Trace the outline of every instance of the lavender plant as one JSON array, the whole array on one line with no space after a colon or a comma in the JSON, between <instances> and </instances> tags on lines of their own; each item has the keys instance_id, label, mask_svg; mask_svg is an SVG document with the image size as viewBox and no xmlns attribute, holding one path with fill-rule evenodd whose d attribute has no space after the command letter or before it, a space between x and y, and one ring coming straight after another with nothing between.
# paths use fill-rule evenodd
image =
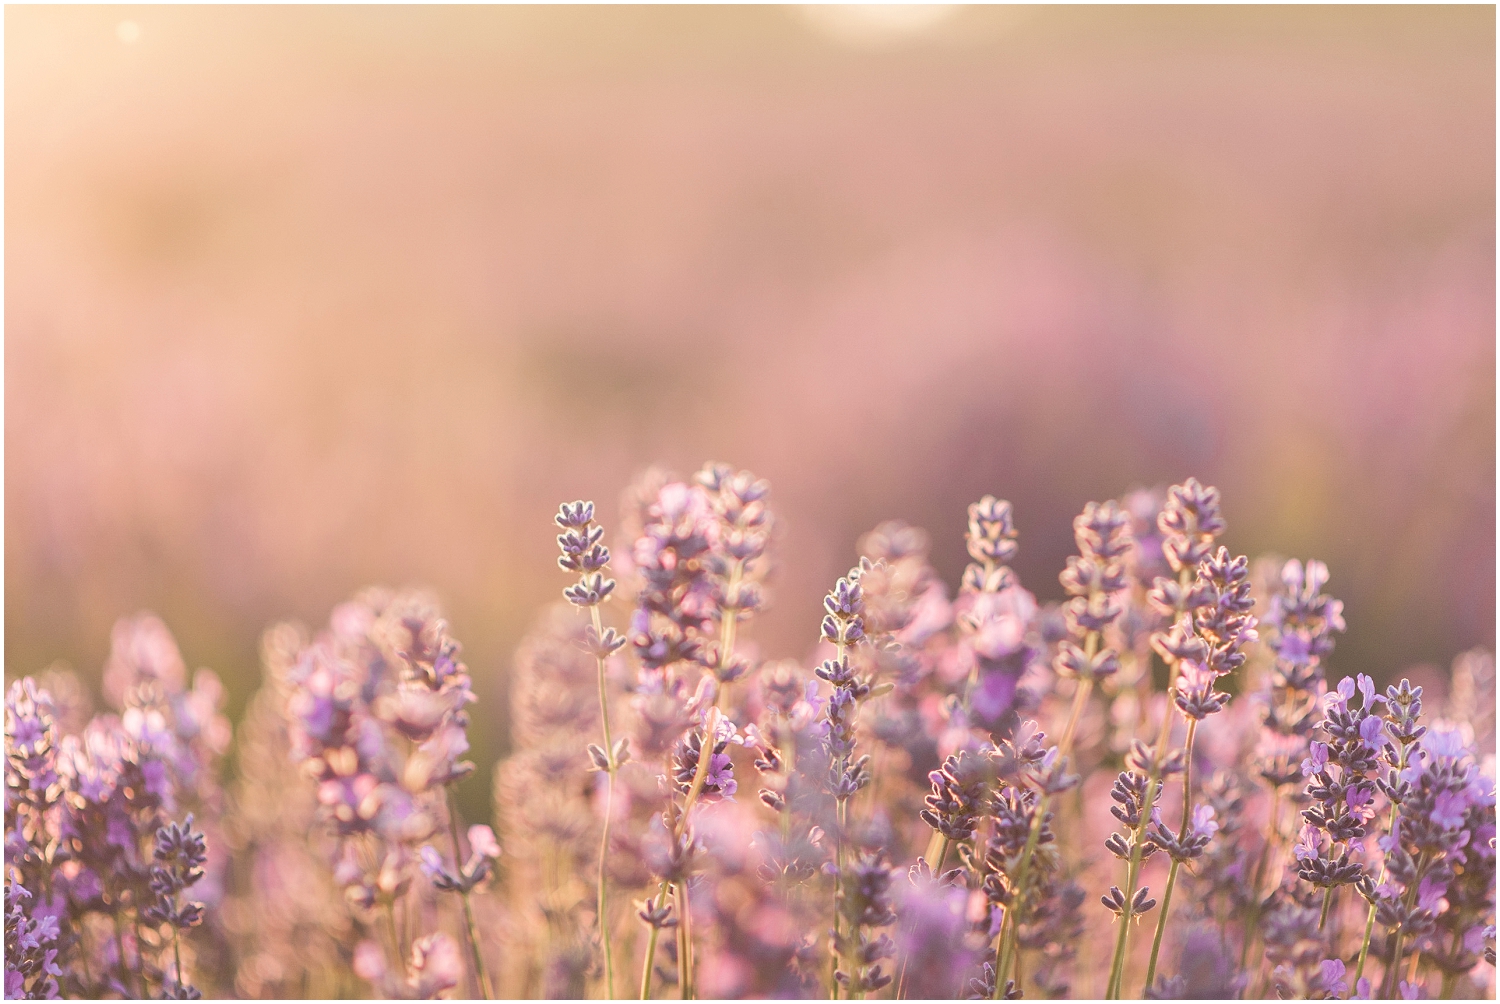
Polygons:
<instances>
[{"instance_id":1,"label":"lavender plant","mask_svg":"<svg viewBox=\"0 0 1500 1004\"><path fill-rule=\"evenodd\" d=\"M474 683L434 599L417 591L368 590L336 608L320 633L278 624L262 640L265 680L236 731L233 783L219 780L231 738L216 677L187 667L164 624L146 615L120 621L101 680L107 711L93 716L79 679L59 672L13 683L6 698L6 997L212 996L880 998L1237 997L1343 999L1486 996L1494 991L1494 659L1478 650L1456 658L1446 700L1406 679L1380 690L1367 674L1333 674L1334 639L1346 626L1320 561L1251 561L1219 544L1226 527L1219 491L1195 481L1088 504L1072 523L1077 549L1060 574L1064 602L1042 606L1013 571L1019 533L1011 504L988 495L968 509L968 564L953 594L929 561L926 532L893 520L860 538L856 563L825 595L816 648L767 662L746 627L765 605L775 526L767 483L721 463L686 479L650 471L629 493L613 550L592 502L565 503L556 517L566 600L539 615L509 669L510 751L494 770L495 827L461 819L454 787L475 768L465 760ZM1155 912L1150 943L1131 936ZM610 626L609 600L631 611Z\"/></svg>"}]
</instances>

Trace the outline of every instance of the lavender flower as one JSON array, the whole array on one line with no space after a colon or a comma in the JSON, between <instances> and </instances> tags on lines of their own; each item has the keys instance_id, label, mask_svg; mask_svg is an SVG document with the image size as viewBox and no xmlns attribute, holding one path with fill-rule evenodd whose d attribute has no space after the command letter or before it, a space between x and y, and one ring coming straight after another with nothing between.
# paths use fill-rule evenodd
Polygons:
<instances>
[{"instance_id":1,"label":"lavender flower","mask_svg":"<svg viewBox=\"0 0 1500 1004\"><path fill-rule=\"evenodd\" d=\"M1038 611L1034 597L1020 586L1011 570L1004 564L1017 553L1016 532L1010 503L987 496L969 507L968 549L972 562L966 567L957 608L957 621L962 633L962 654L972 662L964 692L963 711L973 723L996 735L1005 736L1018 724L1020 713L1032 705L1031 695L1018 689L1018 683L1038 654L1027 641L1027 633Z\"/></svg>"},{"instance_id":2,"label":"lavender flower","mask_svg":"<svg viewBox=\"0 0 1500 1004\"><path fill-rule=\"evenodd\" d=\"M58 978L64 974L57 964L59 933L58 919L54 916L34 916L35 895L8 875L5 884L6 906L5 937L5 999L60 999Z\"/></svg>"},{"instance_id":3,"label":"lavender flower","mask_svg":"<svg viewBox=\"0 0 1500 1004\"><path fill-rule=\"evenodd\" d=\"M841 882L838 889L836 908L843 921L837 953L840 962L834 977L851 998L881 989L891 982L892 977L884 971L880 961L894 956L894 944L886 934L874 931L895 922L896 916L890 894L892 875L889 865L882 854L866 854L841 869Z\"/></svg>"}]
</instances>

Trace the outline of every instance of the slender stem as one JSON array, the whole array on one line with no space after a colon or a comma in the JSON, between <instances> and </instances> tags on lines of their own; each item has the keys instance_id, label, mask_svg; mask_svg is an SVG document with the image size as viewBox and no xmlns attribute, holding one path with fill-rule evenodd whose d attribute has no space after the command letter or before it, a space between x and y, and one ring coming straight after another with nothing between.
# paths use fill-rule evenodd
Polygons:
<instances>
[{"instance_id":1,"label":"slender stem","mask_svg":"<svg viewBox=\"0 0 1500 1004\"><path fill-rule=\"evenodd\" d=\"M607 691L606 661L602 656L596 656L598 693L607 769L606 813L603 821L597 878L598 918L602 951L604 959L607 996L614 999L614 970L610 931L608 902L607 861L615 779L617 768L610 724ZM595 604L589 608L596 639L602 639L603 627L599 607ZM474 947L476 964L479 958L477 943Z\"/></svg>"},{"instance_id":2,"label":"slender stem","mask_svg":"<svg viewBox=\"0 0 1500 1004\"><path fill-rule=\"evenodd\" d=\"M1170 867L1161 905L1161 910L1158 919L1142 993L1143 997L1151 988L1155 979L1157 963L1166 925L1167 912L1170 907L1176 879L1181 863L1174 858Z\"/></svg>"},{"instance_id":3,"label":"slender stem","mask_svg":"<svg viewBox=\"0 0 1500 1004\"><path fill-rule=\"evenodd\" d=\"M484 999L489 1000L494 998L493 990L479 950L479 942L476 923L472 911L469 893L465 892L462 897L462 905L469 939L473 952L473 960L478 972L480 987Z\"/></svg>"},{"instance_id":4,"label":"slender stem","mask_svg":"<svg viewBox=\"0 0 1500 1004\"><path fill-rule=\"evenodd\" d=\"M473 917L469 891L465 888L461 894L462 909L465 920L465 936L471 953L472 977L476 986L485 999L492 999L493 995L488 976L483 963L476 924ZM450 784L447 789L448 815L454 862L454 875L462 875L461 851L458 820L459 816L456 792Z\"/></svg>"},{"instance_id":5,"label":"slender stem","mask_svg":"<svg viewBox=\"0 0 1500 1004\"><path fill-rule=\"evenodd\" d=\"M1367 921L1353 980L1356 985L1362 976L1371 941L1376 914L1376 907L1372 902L1367 915Z\"/></svg>"},{"instance_id":6,"label":"slender stem","mask_svg":"<svg viewBox=\"0 0 1500 1004\"><path fill-rule=\"evenodd\" d=\"M1014 940L1015 920L1027 895L1030 867L1036 850L1050 800L1050 793L1043 792L1039 799L1028 834L1028 838L1017 866L1015 909L1007 911L996 947L996 968L995 999L1003 998L1008 971L1015 955L1014 946L1007 947L1007 933ZM1078 721L1086 704L1093 682L1091 676L1079 680L1059 748L1059 758L1066 758L1069 754ZM1091 631L1085 639L1085 650L1090 659L1095 653L1100 635Z\"/></svg>"},{"instance_id":7,"label":"slender stem","mask_svg":"<svg viewBox=\"0 0 1500 1004\"><path fill-rule=\"evenodd\" d=\"M651 998L651 987L655 956L660 929L652 924L649 932L641 981L640 1000L647 1000Z\"/></svg>"},{"instance_id":8,"label":"slender stem","mask_svg":"<svg viewBox=\"0 0 1500 1004\"><path fill-rule=\"evenodd\" d=\"M1366 926L1353 979L1354 984L1362 977L1373 933L1373 928L1376 916L1376 906L1373 901L1369 907ZM1395 825L1398 813L1398 807L1395 803L1391 805L1385 832L1390 833ZM1398 772L1405 767L1407 747L1402 745L1398 761ZM1377 887L1384 883L1385 865L1383 861L1380 876L1376 883Z\"/></svg>"},{"instance_id":9,"label":"slender stem","mask_svg":"<svg viewBox=\"0 0 1500 1004\"><path fill-rule=\"evenodd\" d=\"M1127 886L1125 890L1125 903L1112 962L1110 979L1106 995L1107 999L1119 999L1132 917L1133 899L1139 879L1143 852L1143 837L1151 809L1163 786L1160 776L1160 754L1170 737L1172 717L1170 703L1164 708L1157 738L1153 748L1153 767L1140 822L1134 831L1132 853L1127 869ZM1170 675L1166 692L1169 696L1175 686L1179 668L1176 661L1170 664ZM1183 568L1178 580L1186 587L1189 571Z\"/></svg>"},{"instance_id":10,"label":"slender stem","mask_svg":"<svg viewBox=\"0 0 1500 1004\"><path fill-rule=\"evenodd\" d=\"M179 929L173 924L173 949L174 953L175 977L177 985L179 989L183 988L184 984L182 972L182 967L180 951L180 942Z\"/></svg>"},{"instance_id":11,"label":"slender stem","mask_svg":"<svg viewBox=\"0 0 1500 1004\"><path fill-rule=\"evenodd\" d=\"M690 950L691 946L690 914L689 909L687 884L684 878L674 884L674 894L678 910L678 926L677 931L679 995L683 1000L692 999Z\"/></svg>"},{"instance_id":12,"label":"slender stem","mask_svg":"<svg viewBox=\"0 0 1500 1004\"><path fill-rule=\"evenodd\" d=\"M1039 838L1049 798L1045 792L1039 799L1028 833L1028 838L1017 868L1016 881L1016 892L1013 902L1013 909L1009 910L1003 923L997 950L995 994L994 999L1003 999L1010 966L1014 959L1017 928L1028 891L1028 882L1030 866Z\"/></svg>"},{"instance_id":13,"label":"slender stem","mask_svg":"<svg viewBox=\"0 0 1500 1004\"><path fill-rule=\"evenodd\" d=\"M606 986L609 998L614 999L613 956L607 914L608 895L607 864L613 810L614 772L611 771L607 780L606 809L601 834L597 883L597 896L599 907L601 939L606 971ZM614 756L610 753L611 762Z\"/></svg>"},{"instance_id":14,"label":"slender stem","mask_svg":"<svg viewBox=\"0 0 1500 1004\"><path fill-rule=\"evenodd\" d=\"M660 928L655 925L651 925L646 950L641 982L641 1000L650 999L652 980L655 964L655 956L660 932ZM658 888L657 897L659 903L664 904L669 888L676 889L663 879Z\"/></svg>"},{"instance_id":15,"label":"slender stem","mask_svg":"<svg viewBox=\"0 0 1500 1004\"><path fill-rule=\"evenodd\" d=\"M1180 862L1174 859L1170 869L1159 913L1148 966L1144 992L1150 988L1154 979L1160 949L1168 919L1172 895L1179 869ZM1181 826L1179 830L1179 840L1186 838L1191 824L1191 814L1192 792L1191 781L1193 746L1198 720L1189 718L1185 743L1183 783L1183 805Z\"/></svg>"},{"instance_id":16,"label":"slender stem","mask_svg":"<svg viewBox=\"0 0 1500 1004\"><path fill-rule=\"evenodd\" d=\"M845 799L839 797L836 801L836 864L834 889L832 941L830 945L830 1000L837 1000L839 996L837 976L842 935L839 907L842 896L842 877L844 866L843 832L847 821L847 804ZM847 647L840 631L840 639L836 643L836 660L842 664L846 656ZM837 761L835 776L841 779L847 767L847 758L841 756ZM971 671L971 688L974 675Z\"/></svg>"},{"instance_id":17,"label":"slender stem","mask_svg":"<svg viewBox=\"0 0 1500 1004\"><path fill-rule=\"evenodd\" d=\"M1321 907L1318 930L1322 931L1326 925L1329 914L1335 887L1330 885L1326 888ZM1336 845L1332 852L1336 854Z\"/></svg>"},{"instance_id":18,"label":"slender stem","mask_svg":"<svg viewBox=\"0 0 1500 1004\"><path fill-rule=\"evenodd\" d=\"M1059 745L1060 756L1067 756L1071 750L1077 723L1080 719L1082 710L1086 703L1094 682L1092 677L1086 677L1077 681L1074 699L1063 735Z\"/></svg>"},{"instance_id":19,"label":"slender stem","mask_svg":"<svg viewBox=\"0 0 1500 1004\"><path fill-rule=\"evenodd\" d=\"M847 799L839 798L836 803L836 866L833 911L833 941L830 954L830 1000L839 1000L839 985L837 977L842 946L842 938L840 905L842 898L842 876L845 865L845 858L843 832L847 822Z\"/></svg>"},{"instance_id":20,"label":"slender stem","mask_svg":"<svg viewBox=\"0 0 1500 1004\"><path fill-rule=\"evenodd\" d=\"M1384 983L1384 997L1393 1000L1399 987L1400 973L1404 936L1404 928L1398 927L1395 932L1390 959ZM1416 873L1407 892L1404 912L1409 913L1415 901L1421 880L1426 869L1427 855L1423 851L1416 863Z\"/></svg>"},{"instance_id":21,"label":"slender stem","mask_svg":"<svg viewBox=\"0 0 1500 1004\"><path fill-rule=\"evenodd\" d=\"M1149 819L1149 811L1143 811L1141 822L1134 830L1131 857L1128 862L1124 904L1111 967L1111 972L1105 999L1119 999L1120 988L1123 978L1124 963L1126 958L1133 902L1140 875L1144 850L1143 838L1145 827ZM1160 786L1160 779L1152 778L1148 786L1146 806L1154 805Z\"/></svg>"}]
</instances>

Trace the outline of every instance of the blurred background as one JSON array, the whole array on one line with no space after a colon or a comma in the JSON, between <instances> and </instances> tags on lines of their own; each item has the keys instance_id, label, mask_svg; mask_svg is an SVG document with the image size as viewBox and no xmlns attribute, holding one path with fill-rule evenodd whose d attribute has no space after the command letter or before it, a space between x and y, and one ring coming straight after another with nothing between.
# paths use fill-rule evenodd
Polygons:
<instances>
[{"instance_id":1,"label":"blurred background","mask_svg":"<svg viewBox=\"0 0 1500 1004\"><path fill-rule=\"evenodd\" d=\"M505 741L505 672L521 632L562 587L550 519L559 501L594 497L612 524L628 480L656 461L685 474L716 458L769 478L782 527L772 609L750 629L767 655L803 655L816 639L821 592L854 561L857 536L889 516L927 526L951 588L962 568L965 504L990 491L1016 503L1022 583L1052 599L1082 503L1195 476L1222 487L1232 549L1327 560L1350 623L1331 672L1387 675L1495 640L1495 12L1492 7L1160 8L16 7L6 8L5 657L8 678L64 660L96 682L115 617L148 607L166 618L190 662L220 671L236 714L259 681L258 634L280 617L321 625L332 605L367 583L428 585L442 596L483 700L475 718L478 800Z\"/></svg>"}]
</instances>

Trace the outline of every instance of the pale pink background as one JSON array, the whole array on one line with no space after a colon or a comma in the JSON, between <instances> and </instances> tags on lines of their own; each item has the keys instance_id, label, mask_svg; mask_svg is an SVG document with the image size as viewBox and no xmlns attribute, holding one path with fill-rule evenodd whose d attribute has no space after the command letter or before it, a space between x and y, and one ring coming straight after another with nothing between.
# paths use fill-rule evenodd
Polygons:
<instances>
[{"instance_id":1,"label":"pale pink background","mask_svg":"<svg viewBox=\"0 0 1500 1004\"><path fill-rule=\"evenodd\" d=\"M720 458L769 477L784 524L773 609L750 632L773 654L803 654L816 636L819 594L851 562L858 533L891 515L928 525L950 583L961 568L964 505L987 491L1016 501L1024 583L1050 597L1082 503L1193 474L1223 487L1231 547L1327 559L1351 625L1334 670L1384 674L1494 640L1495 37L1493 8L966 9L901 30L793 8L7 8L6 15L6 670L12 676L62 657L96 674L116 615L150 606L178 632L190 663L214 665L240 702L255 684L257 632L280 615L321 622L332 604L366 582L429 584L445 598L485 700L475 728L486 761L503 743L503 678L511 649L538 605L559 594L549 517L561 499L595 497L609 521L631 474L657 459L684 471Z\"/></svg>"}]
</instances>

